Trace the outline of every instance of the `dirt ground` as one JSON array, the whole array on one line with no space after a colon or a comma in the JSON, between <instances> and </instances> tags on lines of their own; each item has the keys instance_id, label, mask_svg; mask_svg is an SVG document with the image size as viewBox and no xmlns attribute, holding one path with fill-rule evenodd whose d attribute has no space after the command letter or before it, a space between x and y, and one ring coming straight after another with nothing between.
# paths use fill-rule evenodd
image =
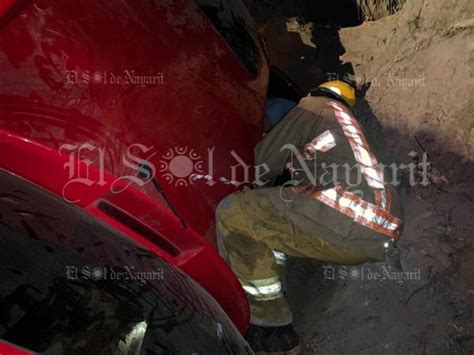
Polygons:
<instances>
[{"instance_id":1,"label":"dirt ground","mask_svg":"<svg viewBox=\"0 0 474 355\"><path fill-rule=\"evenodd\" d=\"M377 134L378 144L387 162L416 163L425 150L431 163L428 184L412 183L404 176L401 187L405 208L405 231L399 246L400 256L394 255L387 262L350 267L320 264L306 260L291 260L288 269L288 297L295 316L295 325L303 341L305 354L474 354L474 165L472 158L474 152L473 53L474 3L470 0L408 0L397 13L372 21L362 21L366 14L349 6L334 15L322 16L321 12L333 11L326 5L318 9L314 2L300 0L288 1L259 0L252 3L251 10L267 39L274 63L284 70L306 91L327 79L348 78L355 82L359 92L359 101L355 110L362 123ZM359 11L358 18L347 13Z\"/></svg>"}]
</instances>

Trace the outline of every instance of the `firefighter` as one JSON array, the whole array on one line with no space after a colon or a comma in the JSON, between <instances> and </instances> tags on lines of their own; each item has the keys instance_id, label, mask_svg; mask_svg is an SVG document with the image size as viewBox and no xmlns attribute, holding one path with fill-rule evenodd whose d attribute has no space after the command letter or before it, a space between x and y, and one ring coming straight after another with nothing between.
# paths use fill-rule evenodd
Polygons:
<instances>
[{"instance_id":1,"label":"firefighter","mask_svg":"<svg viewBox=\"0 0 474 355\"><path fill-rule=\"evenodd\" d=\"M283 291L284 265L287 256L312 258L320 261L348 265L383 260L389 248L393 247L402 232L402 209L396 189L385 183L377 152L351 110L356 100L354 88L342 81L331 81L321 85L304 98L273 128L265 136L255 149L258 176L256 180L266 184L262 187L236 192L223 199L217 208L216 217L219 250L239 279L248 298L251 312L250 328L245 336L255 352L295 354L300 350L298 337L292 326L292 315ZM281 179L289 171L290 180Z\"/></svg>"}]
</instances>

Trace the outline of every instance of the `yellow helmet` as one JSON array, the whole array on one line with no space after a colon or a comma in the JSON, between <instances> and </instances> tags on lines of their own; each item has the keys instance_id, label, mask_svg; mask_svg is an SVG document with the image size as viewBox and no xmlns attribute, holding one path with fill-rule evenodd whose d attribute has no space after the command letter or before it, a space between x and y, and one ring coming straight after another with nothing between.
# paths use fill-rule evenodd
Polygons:
<instances>
[{"instance_id":1,"label":"yellow helmet","mask_svg":"<svg viewBox=\"0 0 474 355\"><path fill-rule=\"evenodd\" d=\"M332 80L334 81L329 81L322 84L317 87L311 94L316 96L327 93L336 97L341 100L345 103L351 108L353 108L356 102L356 97L354 88L345 82L337 80Z\"/></svg>"}]
</instances>

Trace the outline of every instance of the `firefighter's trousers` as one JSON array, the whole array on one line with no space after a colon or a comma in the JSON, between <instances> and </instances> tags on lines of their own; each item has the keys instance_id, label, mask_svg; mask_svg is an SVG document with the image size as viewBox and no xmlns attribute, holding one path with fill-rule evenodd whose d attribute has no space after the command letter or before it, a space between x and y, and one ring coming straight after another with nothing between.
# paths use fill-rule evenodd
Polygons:
<instances>
[{"instance_id":1,"label":"firefighter's trousers","mask_svg":"<svg viewBox=\"0 0 474 355\"><path fill-rule=\"evenodd\" d=\"M311 214L305 213L314 201L302 195L294 193L290 187L274 187L251 190L247 189L230 195L221 202L217 209L217 228L219 249L221 254L227 261L241 282L250 303L252 324L263 326L282 326L292 322L292 314L282 291L281 270L286 256L305 257L327 262L349 265L359 264L371 259L364 253L329 242L334 231L329 231L325 226L324 214ZM290 204L294 210L290 213L286 213L284 204ZM325 238L320 238L317 233L325 233Z\"/></svg>"}]
</instances>

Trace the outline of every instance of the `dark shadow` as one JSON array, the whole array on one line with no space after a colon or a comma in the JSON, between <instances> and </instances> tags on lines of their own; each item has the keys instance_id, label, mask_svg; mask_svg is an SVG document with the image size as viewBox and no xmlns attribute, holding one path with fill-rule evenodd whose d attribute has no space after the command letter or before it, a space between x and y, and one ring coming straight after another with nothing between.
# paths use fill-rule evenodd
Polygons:
<instances>
[{"instance_id":1,"label":"dark shadow","mask_svg":"<svg viewBox=\"0 0 474 355\"><path fill-rule=\"evenodd\" d=\"M360 25L363 21L362 13L355 1L351 0L314 1L310 0L304 2L304 9L305 19L316 23L322 25L330 26L349 27Z\"/></svg>"},{"instance_id":2,"label":"dark shadow","mask_svg":"<svg viewBox=\"0 0 474 355\"><path fill-rule=\"evenodd\" d=\"M354 71L351 63L343 63L340 58L345 53L345 49L341 43L339 33L340 27L333 25L322 25L316 24L313 29L312 33L313 43L315 43L317 50L317 56L316 56L319 66L325 75L324 81L337 80L343 80L351 82L351 77L354 73Z\"/></svg>"},{"instance_id":3,"label":"dark shadow","mask_svg":"<svg viewBox=\"0 0 474 355\"><path fill-rule=\"evenodd\" d=\"M351 0L338 0L334 1L305 1L303 21L313 23L312 40L317 49L317 60L319 65L325 76L324 80L344 80L350 82L354 71L351 63L342 63L340 57L345 53L345 49L340 41L339 30L344 27L348 27L360 25L363 17L359 8L355 2Z\"/></svg>"},{"instance_id":4,"label":"dark shadow","mask_svg":"<svg viewBox=\"0 0 474 355\"><path fill-rule=\"evenodd\" d=\"M288 20L283 18L275 19L271 18L258 25L267 42L270 53L271 63L286 74L294 81L298 84L302 91L306 93L318 83L324 81L325 75L321 69L317 58L318 54L316 48L303 42L299 33L294 29L288 29ZM292 22L298 26L298 23Z\"/></svg>"},{"instance_id":5,"label":"dark shadow","mask_svg":"<svg viewBox=\"0 0 474 355\"><path fill-rule=\"evenodd\" d=\"M357 101L355 106L353 110L355 114L359 121L366 130L369 131L374 138L375 142L374 143L379 147L383 147L383 141L381 133L382 127L380 122L372 110L368 101L366 100L365 95L372 83L365 83L364 85L356 90Z\"/></svg>"},{"instance_id":6,"label":"dark shadow","mask_svg":"<svg viewBox=\"0 0 474 355\"><path fill-rule=\"evenodd\" d=\"M340 58L345 52L339 36L340 28L359 25L362 17L358 7L352 0L322 1L309 1L305 0L285 1L261 1L249 1L249 7L262 33L268 41L272 63L290 76L301 88L305 92L326 81L333 80L344 80L350 82L354 71L351 63L343 63Z\"/></svg>"}]
</instances>

